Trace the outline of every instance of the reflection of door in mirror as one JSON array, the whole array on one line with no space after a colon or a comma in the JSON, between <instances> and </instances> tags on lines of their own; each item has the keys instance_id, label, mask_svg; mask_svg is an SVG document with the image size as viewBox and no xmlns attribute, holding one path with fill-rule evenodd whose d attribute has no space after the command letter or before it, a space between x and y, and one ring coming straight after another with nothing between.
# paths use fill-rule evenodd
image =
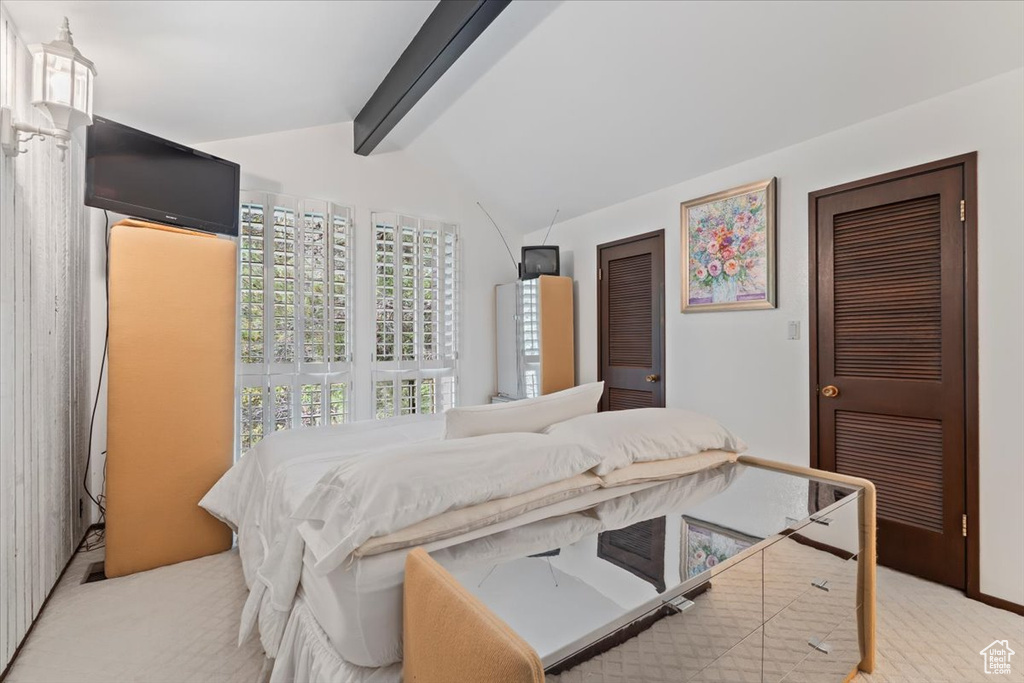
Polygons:
<instances>
[{"instance_id":1,"label":"reflection of door in mirror","mask_svg":"<svg viewBox=\"0 0 1024 683\"><path fill-rule=\"evenodd\" d=\"M597 556L615 565L652 584L659 593L666 591L665 574L665 545L666 517L661 517L641 522L622 529L604 532L599 535Z\"/></svg>"}]
</instances>

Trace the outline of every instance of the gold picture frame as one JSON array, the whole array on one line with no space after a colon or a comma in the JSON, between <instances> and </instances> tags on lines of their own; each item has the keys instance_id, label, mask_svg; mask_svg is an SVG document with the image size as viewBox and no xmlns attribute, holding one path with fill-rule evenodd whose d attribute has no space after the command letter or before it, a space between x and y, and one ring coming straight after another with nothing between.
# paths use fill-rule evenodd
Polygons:
<instances>
[{"instance_id":1,"label":"gold picture frame","mask_svg":"<svg viewBox=\"0 0 1024 683\"><path fill-rule=\"evenodd\" d=\"M716 564L727 561L745 549L763 540L753 536L683 514L681 532L680 575L685 581L713 568Z\"/></svg>"},{"instance_id":2,"label":"gold picture frame","mask_svg":"<svg viewBox=\"0 0 1024 683\"><path fill-rule=\"evenodd\" d=\"M681 313L770 309L776 308L776 256L777 178L773 177L681 203L680 212L681 248Z\"/></svg>"}]
</instances>

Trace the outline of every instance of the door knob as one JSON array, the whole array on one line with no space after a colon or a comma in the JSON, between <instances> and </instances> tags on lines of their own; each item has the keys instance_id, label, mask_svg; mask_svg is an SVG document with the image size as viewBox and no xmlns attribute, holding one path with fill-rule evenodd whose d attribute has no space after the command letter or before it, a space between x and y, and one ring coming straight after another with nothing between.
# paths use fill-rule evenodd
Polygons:
<instances>
[{"instance_id":1,"label":"door knob","mask_svg":"<svg viewBox=\"0 0 1024 683\"><path fill-rule=\"evenodd\" d=\"M658 374L650 374L645 377L645 381L649 383L654 383L659 381L660 377Z\"/></svg>"},{"instance_id":2,"label":"door knob","mask_svg":"<svg viewBox=\"0 0 1024 683\"><path fill-rule=\"evenodd\" d=\"M829 385L822 388L821 393L823 397L828 398L834 398L838 396L840 392L837 386Z\"/></svg>"}]
</instances>

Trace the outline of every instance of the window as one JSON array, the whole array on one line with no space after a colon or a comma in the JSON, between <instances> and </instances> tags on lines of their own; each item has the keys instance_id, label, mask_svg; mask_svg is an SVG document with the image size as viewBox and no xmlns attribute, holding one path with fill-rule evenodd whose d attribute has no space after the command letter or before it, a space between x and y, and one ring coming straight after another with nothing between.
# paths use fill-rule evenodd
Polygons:
<instances>
[{"instance_id":1,"label":"window","mask_svg":"<svg viewBox=\"0 0 1024 683\"><path fill-rule=\"evenodd\" d=\"M352 371L352 210L326 202L249 191L242 196L240 230L238 392L238 448L243 453L273 431L348 422L353 408ZM364 395L362 408L378 418L440 412L457 401L458 290L458 237L455 225L392 214L372 215L374 260L373 279L375 296L372 383Z\"/></svg>"},{"instance_id":2,"label":"window","mask_svg":"<svg viewBox=\"0 0 1024 683\"><path fill-rule=\"evenodd\" d=\"M400 415L435 413L454 405L457 399L457 362L459 289L458 234L455 225L394 214L375 213L372 217L374 236L375 324L376 337L373 379L376 418L385 418Z\"/></svg>"},{"instance_id":3,"label":"window","mask_svg":"<svg viewBox=\"0 0 1024 683\"><path fill-rule=\"evenodd\" d=\"M327 202L260 193L243 193L240 220L239 317L239 406L238 443L241 453L257 444L269 432L298 427L347 422L351 403L351 341L349 324L351 317L351 210Z\"/></svg>"}]
</instances>

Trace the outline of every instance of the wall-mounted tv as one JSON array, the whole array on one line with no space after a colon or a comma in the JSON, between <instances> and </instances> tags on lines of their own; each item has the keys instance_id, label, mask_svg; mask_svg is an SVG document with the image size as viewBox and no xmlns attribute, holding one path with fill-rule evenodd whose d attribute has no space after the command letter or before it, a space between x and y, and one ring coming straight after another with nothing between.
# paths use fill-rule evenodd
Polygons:
<instances>
[{"instance_id":1,"label":"wall-mounted tv","mask_svg":"<svg viewBox=\"0 0 1024 683\"><path fill-rule=\"evenodd\" d=\"M238 232L240 175L240 165L100 117L94 117L94 123L87 128L85 204L155 222L235 236Z\"/></svg>"}]
</instances>

